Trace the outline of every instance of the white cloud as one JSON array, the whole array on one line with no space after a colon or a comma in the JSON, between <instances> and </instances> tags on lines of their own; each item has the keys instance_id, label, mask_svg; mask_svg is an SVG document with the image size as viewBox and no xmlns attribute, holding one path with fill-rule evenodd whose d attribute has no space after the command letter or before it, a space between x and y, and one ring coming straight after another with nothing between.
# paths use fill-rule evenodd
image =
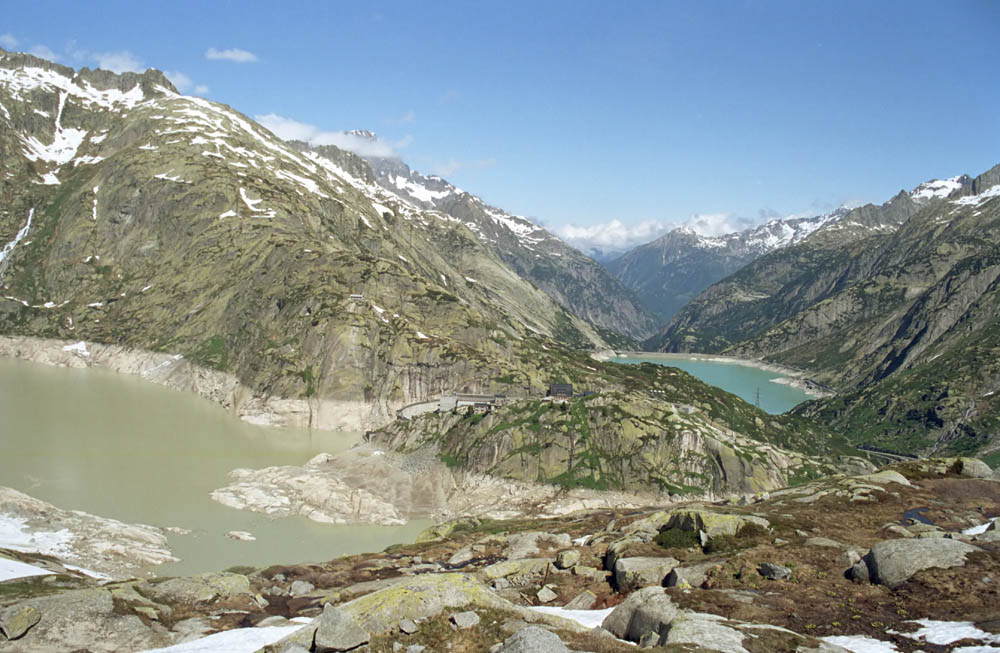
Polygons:
<instances>
[{"instance_id":1,"label":"white cloud","mask_svg":"<svg viewBox=\"0 0 1000 653\"><path fill-rule=\"evenodd\" d=\"M674 225L657 220L649 220L627 225L617 218L605 223L584 226L568 225L557 226L552 229L559 237L580 250L587 252L595 249L622 252L655 239Z\"/></svg>"},{"instance_id":2,"label":"white cloud","mask_svg":"<svg viewBox=\"0 0 1000 653\"><path fill-rule=\"evenodd\" d=\"M325 131L314 125L304 123L275 114L255 115L254 119L283 140L301 140L315 146L330 145L353 152L361 156L384 157L397 157L394 145L377 138L370 138L359 135L336 131ZM402 147L409 143L408 138L394 144L398 147Z\"/></svg>"},{"instance_id":3,"label":"white cloud","mask_svg":"<svg viewBox=\"0 0 1000 653\"><path fill-rule=\"evenodd\" d=\"M714 237L741 231L753 226L755 222L749 218L739 217L732 213L714 213L710 214L693 214L683 225L703 236Z\"/></svg>"},{"instance_id":4,"label":"white cloud","mask_svg":"<svg viewBox=\"0 0 1000 653\"><path fill-rule=\"evenodd\" d=\"M96 53L93 55L97 62L99 68L119 74L125 72L144 72L142 62L138 59L129 51Z\"/></svg>"},{"instance_id":5,"label":"white cloud","mask_svg":"<svg viewBox=\"0 0 1000 653\"><path fill-rule=\"evenodd\" d=\"M182 93L184 93L192 87L193 83L190 77L181 71L164 71L164 74L171 83Z\"/></svg>"},{"instance_id":6,"label":"white cloud","mask_svg":"<svg viewBox=\"0 0 1000 653\"><path fill-rule=\"evenodd\" d=\"M232 48L224 50L219 50L213 47L208 49L205 53L205 58L211 60L225 60L240 63L244 63L255 62L257 59L256 55L248 51L237 48Z\"/></svg>"},{"instance_id":7,"label":"white cloud","mask_svg":"<svg viewBox=\"0 0 1000 653\"><path fill-rule=\"evenodd\" d=\"M182 94L190 91L196 95L206 95L209 91L209 86L202 84L195 84L191 78L186 74L180 71L164 71L164 74Z\"/></svg>"},{"instance_id":8,"label":"white cloud","mask_svg":"<svg viewBox=\"0 0 1000 653\"><path fill-rule=\"evenodd\" d=\"M40 44L36 44L29 49L28 52L33 55L50 61L57 61L59 56L47 46Z\"/></svg>"},{"instance_id":9,"label":"white cloud","mask_svg":"<svg viewBox=\"0 0 1000 653\"><path fill-rule=\"evenodd\" d=\"M0 34L0 45L5 49L10 50L14 50L17 46L19 42L18 39L9 33Z\"/></svg>"}]
</instances>

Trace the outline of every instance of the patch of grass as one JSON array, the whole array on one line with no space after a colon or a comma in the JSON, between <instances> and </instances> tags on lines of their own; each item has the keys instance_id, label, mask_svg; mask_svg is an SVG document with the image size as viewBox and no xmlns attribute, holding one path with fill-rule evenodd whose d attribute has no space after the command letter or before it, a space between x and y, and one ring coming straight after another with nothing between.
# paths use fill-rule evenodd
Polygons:
<instances>
[{"instance_id":1,"label":"patch of grass","mask_svg":"<svg viewBox=\"0 0 1000 653\"><path fill-rule=\"evenodd\" d=\"M194 361L204 366L217 370L224 371L227 367L229 359L229 353L224 337L216 335L211 337L204 341L201 345L190 357Z\"/></svg>"},{"instance_id":2,"label":"patch of grass","mask_svg":"<svg viewBox=\"0 0 1000 653\"><path fill-rule=\"evenodd\" d=\"M668 549L685 549L699 545L699 541L697 533L693 531L688 531L675 528L672 528L663 530L654 538L654 542L663 548Z\"/></svg>"}]
</instances>

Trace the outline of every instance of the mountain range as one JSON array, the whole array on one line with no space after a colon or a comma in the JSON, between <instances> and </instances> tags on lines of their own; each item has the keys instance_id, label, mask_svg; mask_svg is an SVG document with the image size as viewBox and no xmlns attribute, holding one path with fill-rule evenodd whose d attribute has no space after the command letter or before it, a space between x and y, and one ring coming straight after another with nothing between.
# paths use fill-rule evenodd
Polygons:
<instances>
[{"instance_id":1,"label":"mountain range","mask_svg":"<svg viewBox=\"0 0 1000 653\"><path fill-rule=\"evenodd\" d=\"M975 451L997 457L1000 407L994 394L1000 381L1000 332L996 317L1000 309L1000 165L973 179L965 176L922 184L910 192L902 191L881 206L865 205L822 227L797 244L768 253L705 290L677 313L667 327L646 344L663 351L695 351L761 359L804 369L836 390L836 397L802 405L796 412L823 421L862 444L910 452Z\"/></svg>"},{"instance_id":2,"label":"mountain range","mask_svg":"<svg viewBox=\"0 0 1000 653\"><path fill-rule=\"evenodd\" d=\"M446 390L489 390L492 377L520 376L540 388L549 374L539 371L523 341L536 340L593 348L607 345L591 324L569 312L507 265L470 222L380 186L369 164L353 154L331 147L311 149L284 142L231 107L179 94L160 72L114 74L103 70L72 69L24 54L0 52L0 243L0 329L4 334L92 341L177 353L193 362L236 375L254 394L354 403L361 423L383 423L398 406ZM495 233L522 243L507 225L490 220ZM605 273L603 279L615 289L621 288ZM463 194L457 201L480 206Z\"/></svg>"},{"instance_id":3,"label":"mountain range","mask_svg":"<svg viewBox=\"0 0 1000 653\"><path fill-rule=\"evenodd\" d=\"M692 228L684 226L673 229L654 241L632 249L618 258L605 263L609 271L626 286L635 292L644 303L662 323L666 323L679 310L699 293L713 283L738 270L763 254L798 242L823 225L839 219L846 213L846 209L839 209L832 213L820 216L775 220L741 231L714 237L701 235Z\"/></svg>"}]
</instances>

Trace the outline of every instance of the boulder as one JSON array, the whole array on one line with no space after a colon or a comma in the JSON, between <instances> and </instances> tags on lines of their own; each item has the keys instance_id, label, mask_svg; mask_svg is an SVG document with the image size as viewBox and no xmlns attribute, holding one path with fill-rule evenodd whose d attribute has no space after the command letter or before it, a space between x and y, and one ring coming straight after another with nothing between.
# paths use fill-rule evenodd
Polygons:
<instances>
[{"instance_id":1,"label":"boulder","mask_svg":"<svg viewBox=\"0 0 1000 653\"><path fill-rule=\"evenodd\" d=\"M632 535L612 542L607 548L604 557L604 563L605 569L613 569L619 558L623 557L628 548L633 545L642 544L651 540L654 534L647 533L643 535Z\"/></svg>"},{"instance_id":2,"label":"boulder","mask_svg":"<svg viewBox=\"0 0 1000 653\"><path fill-rule=\"evenodd\" d=\"M857 477L857 481L867 481L882 484L890 483L895 483L906 486L912 486L906 477L897 471L888 469L870 474Z\"/></svg>"},{"instance_id":3,"label":"boulder","mask_svg":"<svg viewBox=\"0 0 1000 653\"><path fill-rule=\"evenodd\" d=\"M698 650L719 651L726 653L748 653L742 645L744 635L740 631L723 624L721 618L714 615L700 614L679 615L671 624L669 630L661 641L663 645L675 645L688 644L696 646Z\"/></svg>"},{"instance_id":4,"label":"boulder","mask_svg":"<svg viewBox=\"0 0 1000 653\"><path fill-rule=\"evenodd\" d=\"M306 581L296 580L291 584L290 591L291 596L301 596L311 592L316 588L313 584Z\"/></svg>"},{"instance_id":5,"label":"boulder","mask_svg":"<svg viewBox=\"0 0 1000 653\"><path fill-rule=\"evenodd\" d=\"M603 628L619 638L635 642L648 632L653 631L663 635L678 614L678 610L662 587L647 587L632 593L606 617L602 624Z\"/></svg>"},{"instance_id":6,"label":"boulder","mask_svg":"<svg viewBox=\"0 0 1000 653\"><path fill-rule=\"evenodd\" d=\"M758 572L763 578L770 580L781 580L791 577L792 571L789 567L784 566L769 562L764 562L759 565Z\"/></svg>"},{"instance_id":7,"label":"boulder","mask_svg":"<svg viewBox=\"0 0 1000 653\"><path fill-rule=\"evenodd\" d=\"M462 565L474 559L475 555L470 545L457 550L448 560L447 563L450 566L457 566Z\"/></svg>"},{"instance_id":8,"label":"boulder","mask_svg":"<svg viewBox=\"0 0 1000 653\"><path fill-rule=\"evenodd\" d=\"M566 550L559 551L556 557L555 566L560 569L568 569L573 567L580 562L581 554L577 549L568 549Z\"/></svg>"},{"instance_id":9,"label":"boulder","mask_svg":"<svg viewBox=\"0 0 1000 653\"><path fill-rule=\"evenodd\" d=\"M95 588L66 591L24 600L13 607L2 610L3 630L13 636L16 631L21 631L16 640L5 645L5 639L0 636L0 649L15 651L67 651L86 650L97 653L153 649L173 644L171 636L163 626L155 622L148 627L136 614L117 615L111 591Z\"/></svg>"},{"instance_id":10,"label":"boulder","mask_svg":"<svg viewBox=\"0 0 1000 653\"><path fill-rule=\"evenodd\" d=\"M930 568L947 568L964 565L966 555L979 549L974 546L957 540L941 538L905 539L887 540L876 543L865 558L872 581L894 588L904 583L917 572Z\"/></svg>"},{"instance_id":11,"label":"boulder","mask_svg":"<svg viewBox=\"0 0 1000 653\"><path fill-rule=\"evenodd\" d=\"M498 597L472 575L457 573L443 573L411 577L405 581L358 598L340 606L342 610L356 619L361 627L368 631L378 633L392 630L404 619L416 621L437 615L448 609L461 608L472 606L488 608L507 609L513 607L510 603Z\"/></svg>"},{"instance_id":12,"label":"boulder","mask_svg":"<svg viewBox=\"0 0 1000 653\"><path fill-rule=\"evenodd\" d=\"M498 649L500 653L569 653L569 650L556 634L536 626L529 626L520 630L504 640L503 645Z\"/></svg>"},{"instance_id":13,"label":"boulder","mask_svg":"<svg viewBox=\"0 0 1000 653\"><path fill-rule=\"evenodd\" d=\"M536 597L540 603L549 603L555 600L559 596L547 586L543 587L537 592Z\"/></svg>"},{"instance_id":14,"label":"boulder","mask_svg":"<svg viewBox=\"0 0 1000 653\"><path fill-rule=\"evenodd\" d=\"M770 523L764 518L755 516L713 512L708 510L690 509L672 511L671 516L666 525L669 528L676 528L689 531L702 532L710 539L719 535L736 535L742 530L750 525L754 525L764 529L770 529Z\"/></svg>"},{"instance_id":15,"label":"boulder","mask_svg":"<svg viewBox=\"0 0 1000 653\"><path fill-rule=\"evenodd\" d=\"M987 464L980 460L975 458L962 457L957 459L953 470L960 475L973 478L986 479L993 477L993 471Z\"/></svg>"},{"instance_id":16,"label":"boulder","mask_svg":"<svg viewBox=\"0 0 1000 653\"><path fill-rule=\"evenodd\" d=\"M544 575L551 561L544 558L526 558L515 560L505 560L486 567L481 571L486 578L491 580L505 577L511 584L521 584L531 577Z\"/></svg>"},{"instance_id":17,"label":"boulder","mask_svg":"<svg viewBox=\"0 0 1000 653\"><path fill-rule=\"evenodd\" d=\"M542 547L547 546L553 548L562 548L571 546L571 540L568 534L556 534L533 531L508 536L506 548L504 554L506 558L511 559L531 558L537 555Z\"/></svg>"},{"instance_id":18,"label":"boulder","mask_svg":"<svg viewBox=\"0 0 1000 653\"><path fill-rule=\"evenodd\" d=\"M398 627L401 632L405 634L412 634L417 632L418 628L417 624L413 620L409 619L403 619L399 621Z\"/></svg>"},{"instance_id":19,"label":"boulder","mask_svg":"<svg viewBox=\"0 0 1000 653\"><path fill-rule=\"evenodd\" d=\"M210 572L187 577L172 578L157 582L146 581L136 586L139 592L150 599L159 603L188 605L216 600L227 600L242 595L250 596L250 586L248 578L243 575L224 572Z\"/></svg>"},{"instance_id":20,"label":"boulder","mask_svg":"<svg viewBox=\"0 0 1000 653\"><path fill-rule=\"evenodd\" d=\"M680 562L674 558L670 557L635 557L619 559L615 564L614 571L614 584L618 591L624 593L650 585L661 586L668 575Z\"/></svg>"},{"instance_id":21,"label":"boulder","mask_svg":"<svg viewBox=\"0 0 1000 653\"><path fill-rule=\"evenodd\" d=\"M666 576L666 586L671 587L678 586L682 588L690 587L695 588L699 587L705 582L708 572L719 564L716 562L704 562L688 566L676 567Z\"/></svg>"},{"instance_id":22,"label":"boulder","mask_svg":"<svg viewBox=\"0 0 1000 653\"><path fill-rule=\"evenodd\" d=\"M863 560L858 560L852 564L851 568L847 572L848 577L853 581L857 583L865 584L870 582L870 572L867 563Z\"/></svg>"},{"instance_id":23,"label":"boulder","mask_svg":"<svg viewBox=\"0 0 1000 653\"><path fill-rule=\"evenodd\" d=\"M465 611L464 612L456 613L451 616L451 621L460 629L467 629L476 626L480 623L480 617L475 611Z\"/></svg>"},{"instance_id":24,"label":"boulder","mask_svg":"<svg viewBox=\"0 0 1000 653\"><path fill-rule=\"evenodd\" d=\"M349 651L356 649L367 643L370 639L368 631L364 630L350 614L328 603L324 607L322 614L316 620L316 625L313 650L317 653L329 653Z\"/></svg>"}]
</instances>

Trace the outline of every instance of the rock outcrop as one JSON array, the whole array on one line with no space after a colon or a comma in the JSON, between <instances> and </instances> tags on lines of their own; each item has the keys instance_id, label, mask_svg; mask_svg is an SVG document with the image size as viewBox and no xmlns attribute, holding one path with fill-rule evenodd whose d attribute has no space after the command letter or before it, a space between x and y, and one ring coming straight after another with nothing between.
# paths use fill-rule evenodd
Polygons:
<instances>
[{"instance_id":1,"label":"rock outcrop","mask_svg":"<svg viewBox=\"0 0 1000 653\"><path fill-rule=\"evenodd\" d=\"M179 560L169 551L166 536L162 529L152 526L128 524L78 511L64 510L10 488L0 487L0 522L5 526L0 537L0 548L55 557L62 562L114 578L126 578L149 573L155 565ZM53 568L65 574L68 569L57 563Z\"/></svg>"}]
</instances>

